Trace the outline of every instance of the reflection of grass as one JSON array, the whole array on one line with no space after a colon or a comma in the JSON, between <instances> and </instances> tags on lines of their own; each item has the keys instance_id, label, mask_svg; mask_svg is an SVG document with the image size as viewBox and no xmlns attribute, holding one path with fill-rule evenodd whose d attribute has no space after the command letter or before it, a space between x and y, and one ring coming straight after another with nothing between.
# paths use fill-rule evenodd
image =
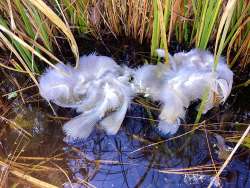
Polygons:
<instances>
[{"instance_id":1,"label":"reflection of grass","mask_svg":"<svg viewBox=\"0 0 250 188\"><path fill-rule=\"evenodd\" d=\"M31 151L29 150L44 140L37 140L28 133L23 130L23 126L19 126L18 123L14 123L10 120L6 119L4 121L11 125L11 129L15 129L17 133L20 132L19 136L12 142L17 144L11 144L12 155L4 159L1 157L0 164L7 170L2 173L2 183L6 182L8 177L14 182L14 185L23 183L24 182L29 185L39 187L49 187L58 186L71 178L70 171L65 163L71 160L78 162L84 161L83 166L92 170L80 172L87 178L81 181L81 184L87 187L94 187L88 181L95 177L99 173L108 173L106 169L116 166L127 168L142 168L142 156L145 156L146 162L144 165L144 172L151 171L167 174L184 175L188 176L195 175L211 175L218 171L222 164L217 162L213 164L199 164L188 167L177 167L179 168L170 167L166 164L160 163L159 158L166 157L166 159L170 159L178 153L184 153L191 144L189 141L185 147L186 137L195 131L191 129L193 125L183 125L185 129L190 130L183 134L164 140L160 140L157 137L155 141L148 137L144 137L144 133L133 135L129 131L129 134L131 143L127 143L127 146L133 145L131 147L137 149L128 153L128 151L123 149L119 142L121 138L119 136L111 139L118 145L107 150L107 142L103 140L99 140L96 138L92 138L98 143L93 151L94 157L89 157L86 153L90 153L89 141L85 143L85 148L80 150L71 146L66 150L62 151L60 143L49 143L49 146L43 143L39 148L44 148L42 153ZM238 135L242 134L242 130L233 133L216 127L221 125L211 124L202 124L197 127L200 133L206 129L208 134L219 133L229 139L232 134ZM157 110L156 106L148 101L144 101L140 97L137 102L147 108ZM167 142L177 141L178 139L182 139L183 141L179 148L168 148ZM122 160L118 160L117 158L103 158L101 157L108 153L108 155L121 156ZM51 120L57 122L60 120L65 120L65 118L57 118L50 117ZM233 124L230 122L224 122L224 124ZM134 143L140 143L138 144L136 148ZM20 89L19 92L26 92ZM153 121L155 120L147 119L149 121ZM50 180L46 178L50 176ZM27 97L23 99L26 101ZM137 119L141 117L134 117ZM245 126L243 123L241 126ZM115 172L119 173L123 172Z\"/></svg>"},{"instance_id":2,"label":"reflection of grass","mask_svg":"<svg viewBox=\"0 0 250 188\"><path fill-rule=\"evenodd\" d=\"M169 169L159 170L159 172L167 174L171 174L188 175L195 175L200 174L200 175L204 174L208 175L206 174L213 174L215 172L214 167L212 164L207 164L203 165L197 166L186 168L177 168ZM219 169L221 165L220 164L216 164L216 169Z\"/></svg>"}]
</instances>

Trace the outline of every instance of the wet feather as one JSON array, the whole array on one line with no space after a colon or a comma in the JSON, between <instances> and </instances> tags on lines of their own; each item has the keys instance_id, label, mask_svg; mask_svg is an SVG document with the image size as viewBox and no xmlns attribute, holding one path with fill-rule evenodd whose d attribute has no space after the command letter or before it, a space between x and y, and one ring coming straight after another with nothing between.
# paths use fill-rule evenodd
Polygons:
<instances>
[{"instance_id":1,"label":"wet feather","mask_svg":"<svg viewBox=\"0 0 250 188\"><path fill-rule=\"evenodd\" d=\"M145 65L134 70L124 66L119 66L112 58L93 54L80 57L80 67L76 69L69 65L58 64L57 67L67 73L67 77L55 69L49 69L40 77L40 93L46 100L51 101L60 106L73 108L82 113L65 124L63 128L67 136L73 138L87 138L92 131L95 125L99 124L105 130L107 134L116 134L119 130L131 101L136 94L141 94L161 103L161 112L159 116L160 121L158 125L159 130L165 133L173 134L178 130L181 120L184 119L186 110L191 102L195 100L201 99L205 88L209 88L208 98L203 113L205 113L214 106L214 97L219 98L219 102L224 103L231 91L233 80L233 74L226 64L224 59L220 58L216 70L213 72L214 60L213 56L210 52L194 49L186 53L182 52L174 54L173 56L169 55L169 64ZM166 56L159 48L158 53L161 57ZM129 81L132 76L134 81Z\"/></svg>"},{"instance_id":2,"label":"wet feather","mask_svg":"<svg viewBox=\"0 0 250 188\"><path fill-rule=\"evenodd\" d=\"M184 117L186 108L190 105L191 102L202 98L204 92L207 87L209 88L208 98L203 113L205 113L209 110L214 107L214 100L215 96L219 97L221 102L225 102L231 91L233 80L233 74L226 64L224 59L220 58L216 70L213 72L214 58L210 52L197 49L194 49L186 53L184 52L177 53L169 58L170 62L168 65L164 64L152 65L145 65L135 71L134 76L134 86L137 92L141 92L144 93L152 99L161 102L161 112L159 117L160 121L158 128L165 133L174 134L178 129L178 125ZM161 58L165 54L159 48L157 52Z\"/></svg>"},{"instance_id":3,"label":"wet feather","mask_svg":"<svg viewBox=\"0 0 250 188\"><path fill-rule=\"evenodd\" d=\"M51 101L60 106L74 108L81 114L67 122L63 127L63 129L68 138L76 139L79 138L87 138L95 126L101 121L101 127L109 134L115 134L119 129L124 118L133 94L131 86L129 83L131 69L124 66L122 67L116 64L116 63L112 58L104 56L97 56L95 53L87 56L82 56L80 59L80 66L77 70L68 65L55 65L57 66L69 74L68 77L53 69L49 69L40 77L40 93L46 100Z\"/></svg>"}]
</instances>

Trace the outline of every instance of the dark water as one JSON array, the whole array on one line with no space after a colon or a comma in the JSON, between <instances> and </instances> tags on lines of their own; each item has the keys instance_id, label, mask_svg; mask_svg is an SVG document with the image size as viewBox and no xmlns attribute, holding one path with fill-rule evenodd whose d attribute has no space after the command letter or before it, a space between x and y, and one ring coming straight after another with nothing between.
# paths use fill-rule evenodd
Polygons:
<instances>
[{"instance_id":1,"label":"dark water","mask_svg":"<svg viewBox=\"0 0 250 188\"><path fill-rule=\"evenodd\" d=\"M44 158L41 166L47 166L55 168L58 165L67 172L75 187L153 187L206 187L215 171L211 158L211 154L217 170L226 158L221 157L222 153L220 144L212 130L219 134L220 128L215 125L207 124L208 137L206 137L205 131L201 128L194 132L188 133L191 130L188 124L183 125L175 136L187 134L171 140L170 137L160 135L155 127L155 122L150 121L144 108L134 104L129 111L120 131L114 136L106 136L103 130L97 128L87 140L79 140L72 143L65 143L62 141L63 137L60 127L61 122L52 120L46 116L46 112L39 111L34 107L22 107L22 112L18 111L18 115L23 114L22 121L16 120L21 125L23 120L25 125L30 124L34 126L25 128L34 136L28 139L22 138L16 131L12 131L2 142L6 152L0 156L6 157L16 149L19 150L24 150L15 162L24 163L30 165L28 172L33 176L44 181L58 186L64 183L64 187L70 187L69 182L63 173L59 171L49 171L45 173L41 171L35 172L32 168L42 162L35 157L55 157L47 161ZM249 150L242 146L221 176L221 183L222 187L250 187L250 178L250 157ZM25 160L24 157L34 157L35 160ZM159 142L165 140L163 143L150 146L150 144ZM11 183L18 181L17 179L12 177L10 180ZM227 142L226 147L234 146L234 144ZM233 123L223 123L231 127ZM207 138L209 141L210 152L208 147ZM20 143L26 147L17 146ZM227 135L225 131L222 135Z\"/></svg>"},{"instance_id":2,"label":"dark water","mask_svg":"<svg viewBox=\"0 0 250 188\"><path fill-rule=\"evenodd\" d=\"M157 115L157 111L144 108L135 101L130 107L122 126L117 135L113 136L108 136L97 126L88 139L67 143L62 142L64 137L61 128L66 119L76 115L74 111L60 108L53 105L59 116L65 118L55 118L49 106L37 96L30 97L30 92L23 93L23 97L30 100L23 105L19 97L11 100L11 109L2 116L14 121L20 127L27 131L31 136L14 129L14 124L1 119L1 130L0 134L1 144L1 161L9 162L14 161L11 165L28 175L60 187L103 187L108 188L113 187L118 188L137 187L150 188L207 187L211 179L227 157L235 143L226 141L233 136L241 135L250 121L250 95L249 88L234 89L226 104L211 110L207 115L202 117L206 122L195 131L191 131L196 113L194 103L187 112L186 120L174 137L163 135L156 130L157 119L151 120ZM221 187L250 187L250 150L243 145L238 151L221 176ZM148 49L140 48L135 45L114 43L108 47L103 43L93 44L96 48L82 49L83 53L88 53L94 50L103 55L113 54L116 60L124 63L129 62L131 67L144 62L144 58L149 56ZM10 173L7 182L6 187L20 183L19 187L29 187L21 179ZM241 80L239 76L235 76L236 83L241 83L245 75L241 75ZM1 89L1 94L8 93L9 89ZM72 60L70 56L65 61ZM47 167L46 171L41 169Z\"/></svg>"}]
</instances>

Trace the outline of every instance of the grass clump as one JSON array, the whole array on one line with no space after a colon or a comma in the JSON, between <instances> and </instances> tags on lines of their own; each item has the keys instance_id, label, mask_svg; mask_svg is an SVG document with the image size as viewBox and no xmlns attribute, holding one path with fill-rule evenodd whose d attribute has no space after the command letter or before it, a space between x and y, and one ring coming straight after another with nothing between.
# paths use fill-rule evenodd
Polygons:
<instances>
[{"instance_id":1,"label":"grass clump","mask_svg":"<svg viewBox=\"0 0 250 188\"><path fill-rule=\"evenodd\" d=\"M93 35L98 39L110 34L116 38L123 36L135 39L141 43L145 41L151 42L151 56L155 56L155 50L158 48L164 48L167 53L170 40L176 40L186 46L194 46L205 50L209 44L213 44L218 39L218 35L222 35L220 44L214 46L219 45L217 57L223 50L227 51L227 59L229 64L234 65L238 58L242 58L241 64L244 68L248 63L247 52L249 52L249 21L248 17L249 13L249 1L243 0L233 1L230 15L225 23L224 17L228 14L228 9L226 5L226 1L220 0L205 1L199 0L138 0L134 1L130 0L125 1L119 0L104 1L88 0L78 1L62 0L50 1L37 0L33 1L29 0L4 0L0 2L1 18L1 24L8 28L20 38L25 41L31 44L34 49L43 55L47 56L55 51L54 48L59 48L56 38L61 35L68 41L78 64L78 49L72 31L81 34ZM7 38L11 42L31 71L35 73L39 73L39 67L34 59L34 55L22 46L8 36ZM15 65L13 69L25 71L21 65ZM236 53L231 63L229 62L232 53Z\"/></svg>"}]
</instances>

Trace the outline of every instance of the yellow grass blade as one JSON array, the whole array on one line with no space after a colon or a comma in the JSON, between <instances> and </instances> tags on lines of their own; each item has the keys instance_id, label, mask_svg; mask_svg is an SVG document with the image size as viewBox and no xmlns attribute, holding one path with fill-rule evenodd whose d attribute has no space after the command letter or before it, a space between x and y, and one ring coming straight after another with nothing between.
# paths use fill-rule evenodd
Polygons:
<instances>
[{"instance_id":1,"label":"yellow grass blade","mask_svg":"<svg viewBox=\"0 0 250 188\"><path fill-rule=\"evenodd\" d=\"M74 53L76 60L76 67L80 66L79 65L79 53L78 49L77 44L73 35L69 27L58 17L54 11L41 0L29 0L29 2L33 5L45 15L46 15L49 20L54 23L57 27L61 29L62 31L67 37L70 43L71 48L73 53Z\"/></svg>"},{"instance_id":2,"label":"yellow grass blade","mask_svg":"<svg viewBox=\"0 0 250 188\"><path fill-rule=\"evenodd\" d=\"M163 12L162 5L160 1L161 0L157 0L157 4L159 12L158 13L160 23L163 24L160 28L161 37L161 41L162 41L166 56L165 57L165 63L168 63L168 50L167 41L166 30L166 26L164 22ZM165 11L167 11L166 9Z\"/></svg>"},{"instance_id":3,"label":"yellow grass blade","mask_svg":"<svg viewBox=\"0 0 250 188\"><path fill-rule=\"evenodd\" d=\"M23 172L16 170L10 170L10 173L15 176L33 185L37 187L44 188L58 188L58 187L53 185L40 180L29 175L25 174L25 172Z\"/></svg>"},{"instance_id":4,"label":"yellow grass blade","mask_svg":"<svg viewBox=\"0 0 250 188\"><path fill-rule=\"evenodd\" d=\"M224 11L222 16L221 19L218 30L217 31L216 41L215 48L215 59L214 68L215 70L218 63L219 58L222 52L223 48L227 33L233 13L235 6L235 5L237 1L235 0L229 0Z\"/></svg>"},{"instance_id":5,"label":"yellow grass blade","mask_svg":"<svg viewBox=\"0 0 250 188\"><path fill-rule=\"evenodd\" d=\"M0 37L5 44L16 56L20 62L23 66L24 68L32 79L37 86L38 86L38 83L35 77L28 67L19 54L15 49L13 46L5 36L0 32ZM0 30L2 26L3 25L0 25Z\"/></svg>"},{"instance_id":6,"label":"yellow grass blade","mask_svg":"<svg viewBox=\"0 0 250 188\"><path fill-rule=\"evenodd\" d=\"M64 74L68 75L66 74L68 73L65 73L61 70L59 69L54 65L38 52L32 47L24 41L21 39L8 29L4 27L4 26L0 24L0 30L6 33L7 34L13 39L19 43L24 47L40 58L42 60L51 66ZM6 40L8 40L7 37ZM15 50L13 49L12 49L10 50ZM19 53L15 54L16 55ZM37 83L36 81L35 83Z\"/></svg>"},{"instance_id":7,"label":"yellow grass blade","mask_svg":"<svg viewBox=\"0 0 250 188\"><path fill-rule=\"evenodd\" d=\"M233 156L239 147L243 142L248 133L249 133L250 129L250 125L248 125L247 129L245 131L238 142L237 143L236 145L226 160L223 164L219 171L216 174L210 182L209 186L207 187L210 188L214 185L214 184L217 180L218 182L219 177L228 164L231 160Z\"/></svg>"},{"instance_id":8,"label":"yellow grass blade","mask_svg":"<svg viewBox=\"0 0 250 188\"><path fill-rule=\"evenodd\" d=\"M241 45L240 50L239 48L238 52L235 57L232 61L232 62L229 63L229 59L231 50L236 39L243 29L244 29L245 25L247 25L250 21L250 17L248 17L240 26L235 33L232 38L228 46L227 53L227 62L231 68L233 66L236 60L237 60L240 53L243 50L244 46L245 45ZM245 42L248 42L246 43L250 44L249 42L250 34L248 34L248 38L247 36Z\"/></svg>"}]
</instances>

